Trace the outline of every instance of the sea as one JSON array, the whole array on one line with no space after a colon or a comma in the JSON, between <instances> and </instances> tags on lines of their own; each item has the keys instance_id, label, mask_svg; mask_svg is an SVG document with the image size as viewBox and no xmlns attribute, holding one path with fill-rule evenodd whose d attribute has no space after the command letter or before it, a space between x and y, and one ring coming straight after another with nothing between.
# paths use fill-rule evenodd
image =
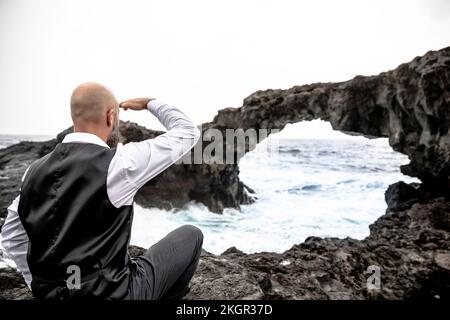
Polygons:
<instances>
[{"instance_id":1,"label":"sea","mask_svg":"<svg viewBox=\"0 0 450 320\"><path fill-rule=\"evenodd\" d=\"M282 252L303 241L310 236L364 239L369 233L369 225L384 213L386 209L384 194L389 185L398 181L417 182L416 179L403 175L399 169L400 165L408 163L408 157L393 151L386 138L370 139L359 137L352 137L344 139L283 139L269 137L241 159L239 164L241 180L255 192L252 196L256 199L253 204L242 205L240 210L228 208L221 214L212 213L202 204L191 202L181 209L171 211L154 208L143 208L135 203L135 214L132 227L131 244L145 247L149 247L175 228L185 224L191 224L200 228L204 235L204 249L215 254L219 254L228 248L234 246L247 253L267 251ZM32 136L0 135L0 149L23 140L40 141L52 138L48 136Z\"/></svg>"}]
</instances>

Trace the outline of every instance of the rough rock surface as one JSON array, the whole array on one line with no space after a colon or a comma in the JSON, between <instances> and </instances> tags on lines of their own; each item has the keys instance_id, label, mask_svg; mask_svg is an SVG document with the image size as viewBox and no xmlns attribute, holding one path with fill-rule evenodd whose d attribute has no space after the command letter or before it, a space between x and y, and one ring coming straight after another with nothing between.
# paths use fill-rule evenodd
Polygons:
<instances>
[{"instance_id":1,"label":"rough rock surface","mask_svg":"<svg viewBox=\"0 0 450 320\"><path fill-rule=\"evenodd\" d=\"M56 139L44 142L29 142L25 141L0 150L0 228L3 223L3 219L5 218L7 213L6 209L17 195L20 187L21 179L26 169L32 162L48 153L53 149L57 142Z\"/></svg>"},{"instance_id":2,"label":"rough rock surface","mask_svg":"<svg viewBox=\"0 0 450 320\"><path fill-rule=\"evenodd\" d=\"M402 167L404 174L419 177L422 181L448 188L448 179L450 167L450 47L436 51L431 51L426 54L400 66L394 70L382 73L376 76L357 76L351 80L338 83L318 83L293 87L286 90L271 90L257 91L245 99L242 108L221 109L210 126L222 130L226 128L281 129L287 124L307 120L320 119L329 121L334 129L343 132L371 137L389 137L389 143L395 150L408 155L411 161L409 165Z\"/></svg>"},{"instance_id":3,"label":"rough rock surface","mask_svg":"<svg viewBox=\"0 0 450 320\"><path fill-rule=\"evenodd\" d=\"M370 235L363 240L312 237L282 253L264 253L245 254L232 247L219 256L203 252L199 267L192 281L192 287L186 299L258 299L450 299L450 205L449 194L450 146L449 142L450 78L450 47L437 51L431 51L394 70L369 77L358 76L351 80L339 83L319 83L294 87L287 90L272 90L258 91L246 98L242 107L221 110L213 121L202 126L202 131L212 128L223 131L227 128L282 129L286 124L318 118L329 121L336 130L373 137L389 137L389 143L396 150L408 155L411 163L401 168L404 173L418 177L423 183L409 185L401 182L391 185L386 192L387 211L370 228ZM238 176L238 165L201 164L175 166L158 177L141 190L137 200L145 205L179 207L192 199L202 202L218 213L225 207L236 207L251 200ZM1 214L17 192L21 176L27 165L52 149L58 140L39 143L23 142L0 151ZM0 273L0 298L26 298L28 294L19 275L13 269L2 269ZM127 141L137 141L159 133L125 122L120 128ZM381 274L381 289L367 289L368 266L379 266ZM149 200L148 195L155 196L156 200ZM139 248L130 248L136 254Z\"/></svg>"}]
</instances>

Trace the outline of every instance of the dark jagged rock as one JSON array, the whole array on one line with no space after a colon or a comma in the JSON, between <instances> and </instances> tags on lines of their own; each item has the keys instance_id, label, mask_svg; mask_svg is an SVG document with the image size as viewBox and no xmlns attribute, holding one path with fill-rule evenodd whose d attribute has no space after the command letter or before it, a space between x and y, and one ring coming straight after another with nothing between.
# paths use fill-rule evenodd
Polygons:
<instances>
[{"instance_id":1,"label":"dark jagged rock","mask_svg":"<svg viewBox=\"0 0 450 320\"><path fill-rule=\"evenodd\" d=\"M415 203L419 202L424 196L421 192L420 184L416 183L407 184L402 181L396 183L389 186L385 193L385 199L389 210L395 211L404 210L409 208Z\"/></svg>"},{"instance_id":2,"label":"dark jagged rock","mask_svg":"<svg viewBox=\"0 0 450 320\"><path fill-rule=\"evenodd\" d=\"M371 137L389 137L389 143L396 150L409 156L411 163L401 168L404 173L419 178L430 187L443 187L448 189L448 179L450 167L450 135L449 131L450 121L450 47L436 51L431 51L426 54L400 66L394 70L382 73L376 76L357 76L351 80L338 83L318 83L293 87L286 90L271 90L257 91L245 99L242 108L229 108L221 110L215 118L208 126L222 130L226 128L282 129L286 124L317 119L329 121L334 129L343 132Z\"/></svg>"},{"instance_id":3,"label":"dark jagged rock","mask_svg":"<svg viewBox=\"0 0 450 320\"><path fill-rule=\"evenodd\" d=\"M403 172L421 179L422 184L395 183L386 192L387 212L370 226L370 235L363 240L312 237L282 253L264 253L245 254L232 247L219 256L203 251L198 268L186 299L450 299L450 214L449 185L450 155L449 132L450 48L433 51L393 70L369 77L358 76L351 80L339 83L319 83L294 87L287 90L272 90L258 91L246 98L242 107L221 110L213 121L202 126L202 133L211 128L223 131L228 128L257 129L282 129L286 124L319 118L330 122L334 129L353 134L360 134L370 137L389 137L389 143L396 150L408 155L411 163L401 168ZM143 205L165 207L179 207L191 200L202 202L212 210L219 212L225 207L236 207L251 200L243 183L239 181L237 165L200 164L173 166L141 189L136 200ZM3 187L0 206L2 212L15 196L24 170L31 162L51 150L57 142L57 139L42 143L23 142L0 151L0 181ZM18 274L9 269L0 272L0 283L5 283L1 298L23 298L23 282ZM138 141L161 134L130 123L122 123L121 132L128 141ZM368 271L369 266L380 267L381 289L373 289L367 287ZM132 247L129 252L134 255L141 253L143 249ZM236 159L242 156L234 150ZM64 134L58 136L59 142Z\"/></svg>"},{"instance_id":4,"label":"dark jagged rock","mask_svg":"<svg viewBox=\"0 0 450 320\"><path fill-rule=\"evenodd\" d=\"M28 288L20 273L15 269L8 267L6 268L0 268L0 300L28 300L33 299L31 292Z\"/></svg>"},{"instance_id":5,"label":"dark jagged rock","mask_svg":"<svg viewBox=\"0 0 450 320\"><path fill-rule=\"evenodd\" d=\"M25 141L8 147L4 149L0 149L0 228L3 224L3 220L6 216L6 209L18 194L22 177L26 169L32 162L50 152L56 144L56 139L44 142L31 142Z\"/></svg>"},{"instance_id":6,"label":"dark jagged rock","mask_svg":"<svg viewBox=\"0 0 450 320\"><path fill-rule=\"evenodd\" d=\"M231 247L224 251L221 255L240 254L243 254L243 252L235 247L234 245L233 247Z\"/></svg>"}]
</instances>

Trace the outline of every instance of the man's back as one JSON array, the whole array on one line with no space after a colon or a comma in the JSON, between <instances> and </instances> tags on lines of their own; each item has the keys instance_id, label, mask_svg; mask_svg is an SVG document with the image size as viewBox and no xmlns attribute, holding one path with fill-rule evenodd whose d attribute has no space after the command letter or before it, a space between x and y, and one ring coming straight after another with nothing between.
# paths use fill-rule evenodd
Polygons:
<instances>
[{"instance_id":1,"label":"man's back","mask_svg":"<svg viewBox=\"0 0 450 320\"><path fill-rule=\"evenodd\" d=\"M150 247L143 256L129 259L127 249L131 230L134 195L143 185L174 163L193 147L200 137L200 133L191 120L177 108L152 98L136 98L120 103L123 109L148 110L166 127L167 132L155 138L125 144L118 143L118 104L111 92L99 84L85 83L76 88L71 99L71 113L74 124L74 132L67 135L54 151L32 164L25 174L20 194L8 208L8 215L2 228L1 243L7 253L15 262L36 298L61 298L94 297L114 299L145 299L178 298L183 295L199 260L203 236L200 230L192 226L181 226ZM81 283L72 288L67 281L78 273Z\"/></svg>"},{"instance_id":2,"label":"man's back","mask_svg":"<svg viewBox=\"0 0 450 320\"><path fill-rule=\"evenodd\" d=\"M132 205L115 208L109 200L107 192L107 176L109 164L115 153L115 149L110 149L93 143L59 143L53 152L32 164L23 182L18 212L30 240L30 246L28 252L28 264L33 277L32 287L34 292L41 293L43 298L52 297L59 293L102 297L123 298L127 292L129 272L127 250L130 234L133 209ZM83 290L68 290L66 285L67 271L72 266L79 267Z\"/></svg>"}]
</instances>

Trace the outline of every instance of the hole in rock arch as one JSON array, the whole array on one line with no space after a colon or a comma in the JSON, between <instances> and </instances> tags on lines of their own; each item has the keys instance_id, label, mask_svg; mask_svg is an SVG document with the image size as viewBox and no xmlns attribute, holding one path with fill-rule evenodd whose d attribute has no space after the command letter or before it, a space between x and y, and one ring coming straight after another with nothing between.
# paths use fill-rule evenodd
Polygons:
<instances>
[{"instance_id":1,"label":"hole in rock arch","mask_svg":"<svg viewBox=\"0 0 450 320\"><path fill-rule=\"evenodd\" d=\"M407 156L393 151L386 138L368 139L361 136L351 136L333 130L328 122L316 120L287 125L280 133L272 135L257 146L255 150L246 154L239 163L241 181L256 191L257 201L250 205L243 205L240 212L233 209L226 209L222 215L212 213L201 204L193 204L171 215L161 209L146 209L136 206L131 243L147 247L181 224L194 224L201 228L205 236L204 249L217 254L234 245L246 253L265 251L283 252L295 244L302 243L308 236L333 237L350 237L361 239L369 234L369 225L385 212L386 206L383 194L389 185L398 181L412 182L417 180L400 173L399 166L408 162Z\"/></svg>"}]
</instances>

